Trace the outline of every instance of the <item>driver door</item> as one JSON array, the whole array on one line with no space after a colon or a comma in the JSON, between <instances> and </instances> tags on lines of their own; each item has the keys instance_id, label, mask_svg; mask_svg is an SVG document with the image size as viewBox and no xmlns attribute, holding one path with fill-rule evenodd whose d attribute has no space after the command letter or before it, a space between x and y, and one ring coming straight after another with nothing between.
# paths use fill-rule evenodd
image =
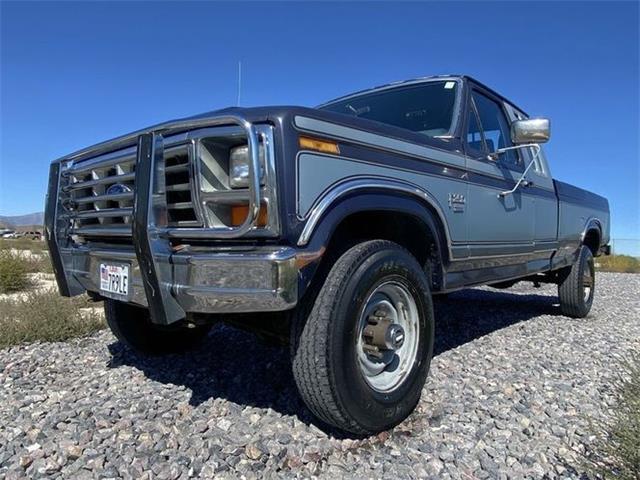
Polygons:
<instances>
[{"instance_id":1,"label":"driver door","mask_svg":"<svg viewBox=\"0 0 640 480\"><path fill-rule=\"evenodd\" d=\"M470 257L526 253L533 249L535 216L534 198L526 193L526 187L517 189L514 193L504 196L498 195L504 191L511 190L524 172L524 161L518 150L511 150L493 159L488 156L498 149L511 146L510 127L502 100L482 90L473 88L468 96L466 132L466 159L469 178L468 203L468 237L470 245Z\"/></svg>"}]
</instances>

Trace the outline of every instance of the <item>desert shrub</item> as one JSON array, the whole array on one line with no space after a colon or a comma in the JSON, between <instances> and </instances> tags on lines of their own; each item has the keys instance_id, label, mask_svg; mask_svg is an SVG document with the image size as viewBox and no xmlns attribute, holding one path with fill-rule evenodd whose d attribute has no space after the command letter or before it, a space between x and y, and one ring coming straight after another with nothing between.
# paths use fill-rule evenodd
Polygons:
<instances>
[{"instance_id":1,"label":"desert shrub","mask_svg":"<svg viewBox=\"0 0 640 480\"><path fill-rule=\"evenodd\" d=\"M0 251L0 293L8 293L22 290L28 287L30 283L28 276L29 271L29 267L22 255L13 252L9 250Z\"/></svg>"},{"instance_id":2,"label":"desert shrub","mask_svg":"<svg viewBox=\"0 0 640 480\"><path fill-rule=\"evenodd\" d=\"M87 297L77 297L69 298L61 297L57 291L53 289L25 293L17 298L7 299L0 299L0 348L4 348L14 345L39 341L61 341L76 337L87 335L104 328L105 324L102 313L99 309L100 305L90 302Z\"/></svg>"},{"instance_id":3,"label":"desert shrub","mask_svg":"<svg viewBox=\"0 0 640 480\"><path fill-rule=\"evenodd\" d=\"M52 267L47 252L35 253L27 251L7 250L0 250L0 293L9 293L23 290L29 287L32 283L27 275L31 273L53 273Z\"/></svg>"},{"instance_id":4,"label":"desert shrub","mask_svg":"<svg viewBox=\"0 0 640 480\"><path fill-rule=\"evenodd\" d=\"M598 264L598 269L602 271L630 273L640 273L640 259L627 255L612 255L610 256L602 256L596 259L596 263Z\"/></svg>"},{"instance_id":5,"label":"desert shrub","mask_svg":"<svg viewBox=\"0 0 640 480\"><path fill-rule=\"evenodd\" d=\"M26 252L21 256L24 262L29 273L53 273L52 266L47 252L43 251L42 253L36 254Z\"/></svg>"},{"instance_id":6,"label":"desert shrub","mask_svg":"<svg viewBox=\"0 0 640 480\"><path fill-rule=\"evenodd\" d=\"M29 250L33 252L42 252L47 250L46 242L37 240L33 240L28 238L19 238L15 239L0 239L0 250L7 250L11 249L20 250Z\"/></svg>"},{"instance_id":7,"label":"desert shrub","mask_svg":"<svg viewBox=\"0 0 640 480\"><path fill-rule=\"evenodd\" d=\"M635 480L640 479L640 353L635 353L623 367L621 376L616 387L619 393L619 397L612 415L609 420L591 427L598 439L590 448L590 454L588 458L588 468L596 477L626 480Z\"/></svg>"}]
</instances>

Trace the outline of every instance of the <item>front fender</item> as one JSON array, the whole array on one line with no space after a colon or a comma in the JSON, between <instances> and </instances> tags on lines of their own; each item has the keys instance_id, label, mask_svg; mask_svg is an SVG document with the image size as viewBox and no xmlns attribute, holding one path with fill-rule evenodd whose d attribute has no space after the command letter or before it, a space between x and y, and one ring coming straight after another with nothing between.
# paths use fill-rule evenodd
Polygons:
<instances>
[{"instance_id":1,"label":"front fender","mask_svg":"<svg viewBox=\"0 0 640 480\"><path fill-rule=\"evenodd\" d=\"M446 251L450 252L451 241L444 214L436 199L423 189L412 183L380 177L358 177L341 182L329 189L312 207L302 231L297 241L298 247L304 247L312 241L312 237L317 236L317 232L331 214L331 218L342 213L343 215L339 220L350 214L366 211L382 210L387 211L394 209L391 205L395 202L399 202L396 208L407 208L411 210L403 213L416 213L418 217L435 224L439 234L446 243ZM344 200L362 197L367 194L371 194L371 205L358 208L350 205L344 208ZM399 200L404 200L410 203L404 203ZM337 208L338 212L332 213Z\"/></svg>"},{"instance_id":2,"label":"front fender","mask_svg":"<svg viewBox=\"0 0 640 480\"><path fill-rule=\"evenodd\" d=\"M449 238L446 225L438 213L430 203L416 194L407 191L390 189L378 186L370 186L366 188L356 188L340 196L334 197L320 209L313 208L311 212L318 212L316 218L310 215L303 234L310 224L314 227L308 229L309 235L305 237L301 251L306 252L313 259L301 269L300 293L302 294L310 284L316 272L322 257L327 255L327 248L338 227L350 216L362 213L393 212L414 217L422 224L435 240L436 246L436 254L439 258L439 269L451 258ZM313 217L313 223L309 223ZM317 207L322 203L318 202Z\"/></svg>"}]
</instances>

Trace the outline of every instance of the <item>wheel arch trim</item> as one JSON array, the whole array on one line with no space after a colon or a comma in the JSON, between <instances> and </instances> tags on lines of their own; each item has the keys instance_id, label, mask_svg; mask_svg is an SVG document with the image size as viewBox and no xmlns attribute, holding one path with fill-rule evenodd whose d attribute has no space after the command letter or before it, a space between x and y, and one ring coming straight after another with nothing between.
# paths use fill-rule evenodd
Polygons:
<instances>
[{"instance_id":1,"label":"wheel arch trim","mask_svg":"<svg viewBox=\"0 0 640 480\"><path fill-rule=\"evenodd\" d=\"M585 223L585 226L581 233L580 237L580 241L581 245L583 244L589 231L594 230L598 231L599 239L598 237L599 243L603 240L603 234L602 223L600 219L596 217L589 217Z\"/></svg>"},{"instance_id":2,"label":"wheel arch trim","mask_svg":"<svg viewBox=\"0 0 640 480\"><path fill-rule=\"evenodd\" d=\"M327 211L345 197L357 193L382 192L409 196L431 207L435 212L444 232L449 258L453 258L451 247L451 242L445 215L437 200L428 192L416 185L409 182L381 177L359 177L345 180L338 183L323 194L312 206L305 225L297 241L297 245L301 247L307 245Z\"/></svg>"}]
</instances>

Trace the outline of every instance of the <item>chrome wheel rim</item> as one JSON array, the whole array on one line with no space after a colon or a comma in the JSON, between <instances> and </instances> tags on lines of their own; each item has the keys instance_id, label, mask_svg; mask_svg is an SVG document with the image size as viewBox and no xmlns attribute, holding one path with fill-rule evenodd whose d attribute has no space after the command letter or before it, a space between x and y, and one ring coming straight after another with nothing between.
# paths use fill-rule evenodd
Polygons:
<instances>
[{"instance_id":1,"label":"chrome wheel rim","mask_svg":"<svg viewBox=\"0 0 640 480\"><path fill-rule=\"evenodd\" d=\"M358 328L356 338L357 361L364 380L374 390L381 393L388 393L397 389L411 372L417 356L420 331L419 313L416 301L407 287L399 281L391 280L377 285L372 291L365 302L358 320Z\"/></svg>"},{"instance_id":2,"label":"chrome wheel rim","mask_svg":"<svg viewBox=\"0 0 640 480\"><path fill-rule=\"evenodd\" d=\"M588 302L591 296L593 290L594 282L594 278L592 266L588 264L585 268L583 272L583 276L582 280L584 301L586 303Z\"/></svg>"}]
</instances>

